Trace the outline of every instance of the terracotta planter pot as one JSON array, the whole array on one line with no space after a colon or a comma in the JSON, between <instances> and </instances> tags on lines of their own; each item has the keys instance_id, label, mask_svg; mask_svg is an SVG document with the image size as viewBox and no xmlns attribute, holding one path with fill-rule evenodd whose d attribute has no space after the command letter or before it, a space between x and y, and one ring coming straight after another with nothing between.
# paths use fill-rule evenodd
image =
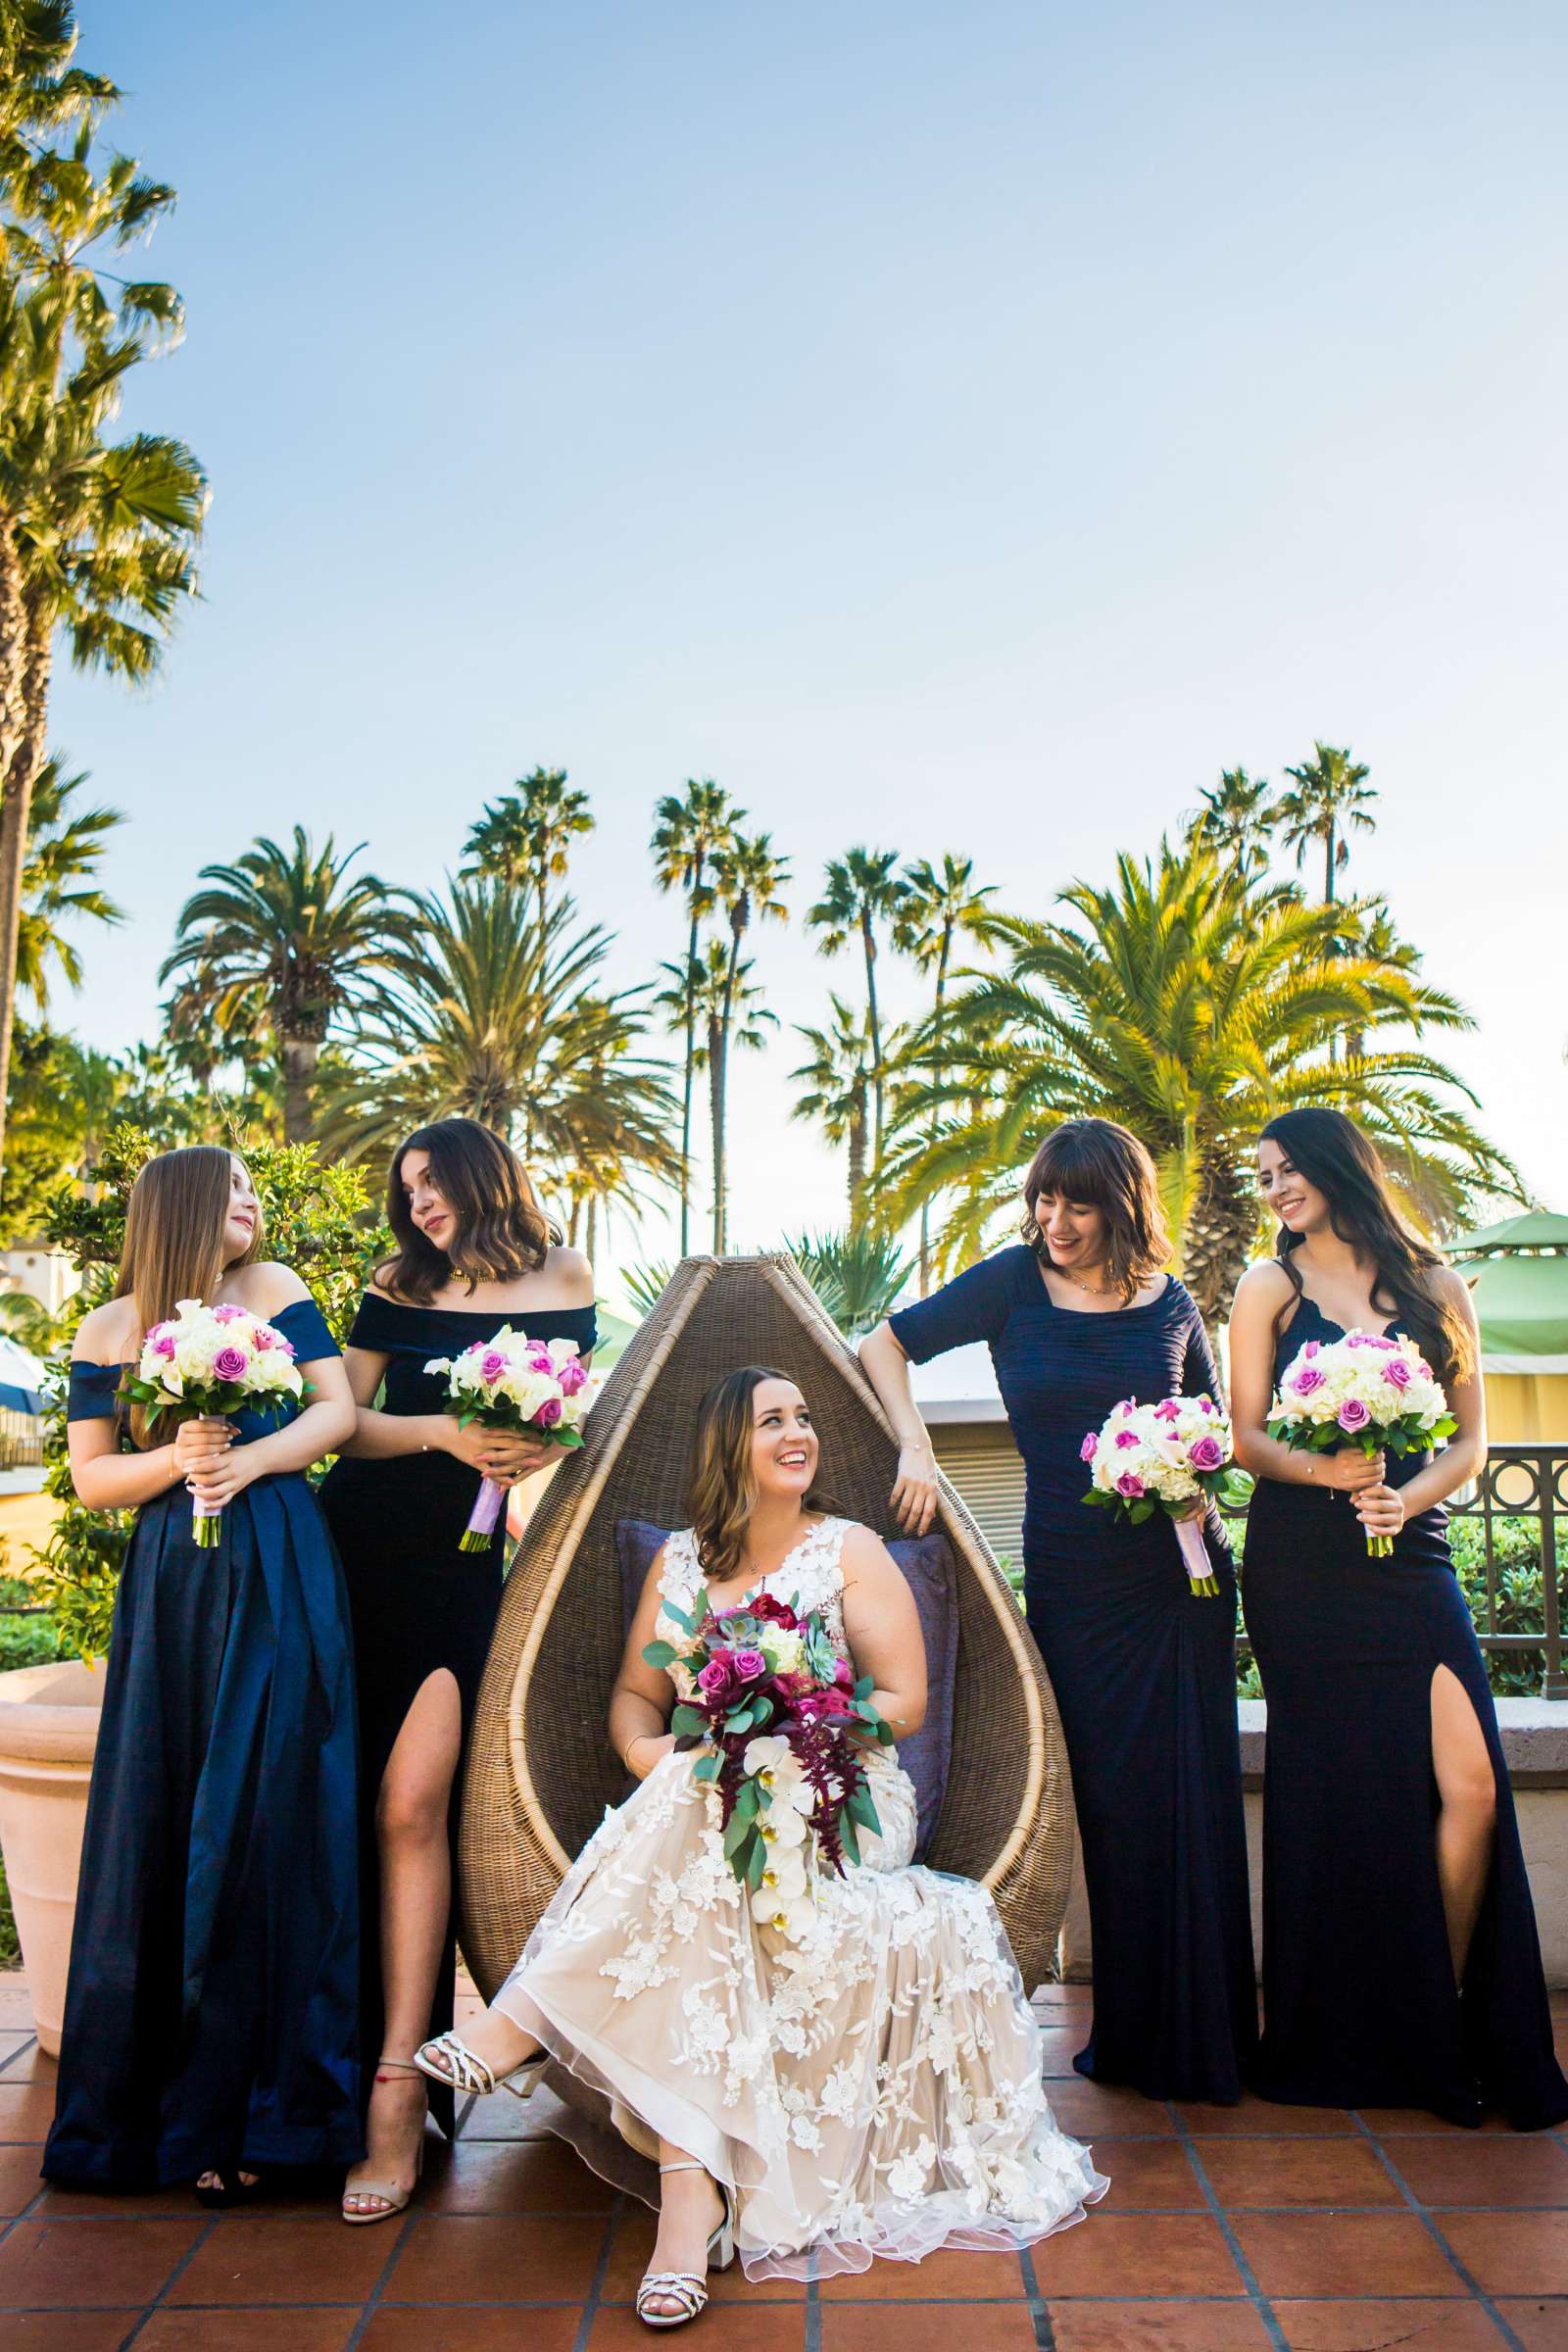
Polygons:
<instances>
[{"instance_id":1,"label":"terracotta planter pot","mask_svg":"<svg viewBox=\"0 0 1568 2352\"><path fill-rule=\"evenodd\" d=\"M68 1661L0 1673L0 1838L40 2046L50 2054L58 2054L89 1782L104 1690L104 1669Z\"/></svg>"}]
</instances>

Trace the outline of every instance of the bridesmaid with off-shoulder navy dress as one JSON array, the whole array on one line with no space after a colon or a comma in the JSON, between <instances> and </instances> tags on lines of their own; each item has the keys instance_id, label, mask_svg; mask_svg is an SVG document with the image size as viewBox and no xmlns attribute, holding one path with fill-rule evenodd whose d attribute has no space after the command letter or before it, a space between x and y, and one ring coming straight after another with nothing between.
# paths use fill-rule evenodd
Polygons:
<instances>
[{"instance_id":1,"label":"bridesmaid with off-shoulder navy dress","mask_svg":"<svg viewBox=\"0 0 1568 2352\"><path fill-rule=\"evenodd\" d=\"M1444 1498L1485 1466L1486 1427L1474 1309L1464 1283L1402 1221L1373 1145L1343 1112L1313 1106L1282 1114L1259 1139L1259 1187L1282 1222L1278 1254L1243 1277L1230 1325L1237 1452L1257 1477L1248 1522L1244 1576L1247 1622L1269 1708L1264 1835L1264 2032L1251 2082L1265 2098L1341 2108L1420 2107L1472 2127L1493 2107L1522 2130L1568 2119L1568 2087L1557 2062L1532 1900L1486 1668L1449 1550ZM1300 1348L1339 1341L1351 1329L1414 1338L1442 1380L1459 1427L1445 1452L1371 1459L1348 1447L1316 1455L1288 1449L1266 1434L1271 1396ZM1392 1539L1392 1555L1369 1554L1369 1531Z\"/></svg>"},{"instance_id":2,"label":"bridesmaid with off-shoulder navy dress","mask_svg":"<svg viewBox=\"0 0 1568 2352\"><path fill-rule=\"evenodd\" d=\"M1168 1256L1150 1155L1127 1130L1102 1119L1068 1121L1047 1138L1024 1180L1027 1245L1000 1250L923 1301L891 1316L860 1352L903 1446L894 1507L907 1527L928 1525L935 1495L933 1460L906 1368L965 1343L986 1342L1027 1478L1023 1544L1027 1617L1052 1678L1070 1758L1093 1933L1094 2019L1078 2071L1160 2098L1234 2103L1256 2037L1256 2013L1235 1694L1235 1582L1223 1530L1210 1509L1202 1533L1219 1598L1196 1594L1168 1518L1130 1527L1083 1505L1089 1478L1079 1448L1121 1398L1220 1393L1211 1351L1192 1296L1160 1268Z\"/></svg>"},{"instance_id":3,"label":"bridesmaid with off-shoulder navy dress","mask_svg":"<svg viewBox=\"0 0 1568 2352\"><path fill-rule=\"evenodd\" d=\"M368 2087L368 2155L344 2185L344 2220L376 2224L405 2209L418 2172L427 2088L412 2062L416 2047L452 2025L456 1908L454 1893L462 1762L501 1597L506 1535L503 1518L483 1553L459 1549L483 1475L508 1489L551 1458L537 1444L458 1421L444 1410L445 1381L424 1367L511 1325L540 1339L573 1341L586 1360L596 1342L592 1274L579 1252L558 1247L515 1153L479 1122L452 1117L420 1129L401 1146L388 1172L387 1217L399 1249L363 1298L349 1337L348 1371L360 1410L357 1432L324 1483L321 1499L342 1558L353 1617L361 1733L362 2023ZM428 2110L451 2132L452 2094L434 2088Z\"/></svg>"},{"instance_id":4,"label":"bridesmaid with off-shoulder navy dress","mask_svg":"<svg viewBox=\"0 0 1568 2352\"><path fill-rule=\"evenodd\" d=\"M230 2203L255 2190L263 2168L346 2164L360 2153L355 1720L350 1633L338 1563L303 1471L349 1434L355 1413L337 1348L318 1308L289 1268L256 1261L261 1213L244 1165L222 1150L200 1148L161 1155L141 1172L131 1197L119 1295L82 1320L68 1402L73 1483L89 1508L137 1510L119 1587L84 1838L53 2127L42 2165L50 2180L112 2189L195 2180L204 2202ZM117 1406L117 1391L150 1325L172 1314L179 1297L236 1304L271 1323L292 1346L310 1386L303 1406L182 1423L172 1435ZM217 1547L196 1548L192 1498L221 1514Z\"/></svg>"}]
</instances>

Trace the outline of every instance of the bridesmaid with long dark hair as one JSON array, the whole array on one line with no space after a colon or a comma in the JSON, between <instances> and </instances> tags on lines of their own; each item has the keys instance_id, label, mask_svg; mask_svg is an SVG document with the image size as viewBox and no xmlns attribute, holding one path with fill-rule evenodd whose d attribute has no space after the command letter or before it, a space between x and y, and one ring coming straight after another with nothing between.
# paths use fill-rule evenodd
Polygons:
<instances>
[{"instance_id":1,"label":"bridesmaid with long dark hair","mask_svg":"<svg viewBox=\"0 0 1568 2352\"><path fill-rule=\"evenodd\" d=\"M1238 1289L1230 1333L1237 1454L1257 1480L1249 1517L1243 1575L1247 1622L1269 1708L1264 1844L1264 2032L1253 2079L1261 2095L1289 2103L1345 2107L1417 2106L1472 2126L1493 2106L1523 2130L1568 2118L1568 2087L1557 2065L1532 1902L1485 1665L1449 1552L1444 1499L1485 1467L1487 1444L1476 1318L1466 1286L1401 1217L1375 1147L1343 1112L1313 1106L1285 1113L1263 1129L1258 1152L1260 1190L1280 1221L1276 1257L1250 1268ZM1282 1373L1307 1342L1331 1343L1355 1330L1412 1338L1444 1386L1459 1430L1444 1451L1401 1457L1294 1451L1267 1436L1269 1404ZM1393 1538L1393 1556L1371 1556L1368 1534Z\"/></svg>"},{"instance_id":2,"label":"bridesmaid with long dark hair","mask_svg":"<svg viewBox=\"0 0 1568 2352\"><path fill-rule=\"evenodd\" d=\"M255 2191L263 2167L348 2163L360 2152L354 1691L348 1615L336 1560L304 1472L352 1432L355 1411L337 1348L299 1275L261 1258L262 1210L244 1163L224 1150L197 1146L149 1160L131 1189L117 1295L84 1317L74 1343L68 1406L72 1483L88 1509L137 1513L117 1596L82 1853L54 2123L42 2165L50 2180L112 2189L195 2180L203 2202L231 2203ZM148 1329L191 1298L242 1308L279 1330L310 1385L301 1405L180 1422L116 1398ZM192 1503L221 1516L217 1546L195 1545Z\"/></svg>"},{"instance_id":3,"label":"bridesmaid with long dark hair","mask_svg":"<svg viewBox=\"0 0 1568 2352\"><path fill-rule=\"evenodd\" d=\"M1023 1244L993 1255L876 1329L860 1353L902 1446L894 1508L905 1527L923 1533L935 1509L934 1456L910 1388L907 1365L974 1341L986 1341L1027 1478L1023 1544L1028 1619L1055 1690L1071 1764L1093 1931L1094 2021L1078 2071L1157 2097L1234 2103L1256 2029L1235 1688L1235 1583L1222 1527L1210 1509L1203 1533L1219 1598L1195 1593L1172 1524L1162 1513L1134 1528L1087 1508L1082 1441L1122 1398L1220 1393L1211 1350L1192 1296L1164 1269L1170 1256L1151 1155L1125 1127L1093 1117L1063 1123L1041 1146L1024 1180Z\"/></svg>"},{"instance_id":4,"label":"bridesmaid with long dark hair","mask_svg":"<svg viewBox=\"0 0 1568 2352\"><path fill-rule=\"evenodd\" d=\"M361 1729L361 1858L365 1918L362 2023L368 2070L375 2062L367 2117L368 2153L344 2185L343 2218L360 2225L384 2221L407 2206L417 2174L426 2113L426 2086L412 2062L417 2046L452 2024L455 1948L454 1870L460 1770L502 1591L505 1521L479 1554L459 1549L483 1476L509 1489L548 1459L547 1449L515 1436L460 1424L443 1409L444 1382L424 1367L511 1325L538 1338L573 1340L586 1360L596 1342L592 1272L582 1254L560 1246L515 1153L491 1130L467 1118L444 1118L416 1131L396 1152L389 1171L386 1214L398 1247L364 1296L348 1340L348 1374L359 1408L358 1427L321 1491L343 1563L353 1614ZM450 2132L451 2094L436 2090L430 2106Z\"/></svg>"}]
</instances>

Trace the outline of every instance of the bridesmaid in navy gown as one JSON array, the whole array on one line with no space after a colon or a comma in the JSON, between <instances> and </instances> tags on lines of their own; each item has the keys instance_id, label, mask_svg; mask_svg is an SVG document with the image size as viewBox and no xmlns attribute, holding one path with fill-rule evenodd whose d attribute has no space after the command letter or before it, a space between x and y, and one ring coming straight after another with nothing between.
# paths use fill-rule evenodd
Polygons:
<instances>
[{"instance_id":1,"label":"bridesmaid in navy gown","mask_svg":"<svg viewBox=\"0 0 1568 2352\"><path fill-rule=\"evenodd\" d=\"M1234 2103L1255 2039L1256 2017L1235 1691L1235 1583L1222 1527L1210 1510L1203 1533L1220 1597L1195 1594L1171 1522L1161 1513L1135 1529L1083 1505L1089 1476L1079 1446L1123 1396L1152 1402L1169 1394L1220 1396L1212 1353L1191 1295L1160 1268L1168 1257L1150 1155L1125 1128L1090 1118L1066 1123L1046 1139L1025 1179L1025 1245L1002 1250L879 1328L861 1355L903 1446L894 1505L906 1527L924 1529L935 1507L934 1461L906 1367L969 1342L986 1341L1027 1478L1023 1544L1028 1621L1050 1671L1069 1750L1092 1924L1095 2020L1078 2071L1160 2097Z\"/></svg>"},{"instance_id":2,"label":"bridesmaid in navy gown","mask_svg":"<svg viewBox=\"0 0 1568 2352\"><path fill-rule=\"evenodd\" d=\"M255 2189L262 2167L348 2163L360 2152L355 1720L349 1623L337 1563L304 1471L352 1430L354 1408L336 1347L318 1308L288 1267L255 1261L263 1225L245 1167L224 1151L198 1147L150 1161L132 1190L118 1296L86 1316L77 1335L69 1397L71 1463L77 1495L89 1508L137 1510L118 1593L84 1838L54 2121L42 2168L51 2180L111 2189L195 2180L206 2202L231 2202ZM311 1388L303 1410L286 1399L284 1424L252 1412L181 1424L172 1436L117 1409L116 1392L149 1326L172 1314L178 1298L235 1303L272 1323L293 1346ZM218 1547L195 1547L191 1495L222 1515Z\"/></svg>"},{"instance_id":3,"label":"bridesmaid in navy gown","mask_svg":"<svg viewBox=\"0 0 1568 2352\"><path fill-rule=\"evenodd\" d=\"M443 1409L445 1381L424 1367L511 1325L540 1339L573 1341L585 1360L596 1343L592 1273L581 1253L558 1246L514 1152L486 1126L457 1117L422 1127L400 1147L389 1169L387 1214L399 1250L365 1295L349 1337L348 1372L359 1409L358 1429L322 1487L322 1502L342 1558L353 1616L361 1728L362 1991L362 2029L368 2061L380 2054L369 2092L367 2158L344 2184L344 2220L375 2224L406 2208L419 2166L427 2089L412 2061L416 2047L452 2025L456 1908L453 1896L462 1761L501 1595L506 1534L504 1517L483 1553L459 1549L483 1475L508 1488L552 1457L530 1441L459 1423ZM443 2130L452 2130L451 2093L433 2090L429 2107Z\"/></svg>"},{"instance_id":4,"label":"bridesmaid in navy gown","mask_svg":"<svg viewBox=\"0 0 1568 2352\"><path fill-rule=\"evenodd\" d=\"M1485 1466L1486 1433L1475 1316L1466 1286L1402 1221L1373 1146L1344 1113L1316 1107L1289 1112L1264 1129L1259 1149L1260 1189L1281 1221L1277 1259L1254 1266L1240 1285L1230 1330L1237 1453L1257 1475L1245 1546L1245 1615L1269 1705L1264 1845L1264 2033L1253 2080L1260 2094L1285 2102L1342 2107L1422 2107L1468 2126L1495 2107L1522 2130L1568 2119L1568 2087L1556 2063L1533 1906L1486 1669L1449 1551L1444 1498ZM1266 1436L1269 1402L1282 1373L1305 1344L1338 1342L1351 1328L1413 1337L1442 1381L1460 1427L1444 1452L1404 1457L1294 1452ZM1393 1537L1393 1556L1369 1555L1368 1530Z\"/></svg>"}]
</instances>

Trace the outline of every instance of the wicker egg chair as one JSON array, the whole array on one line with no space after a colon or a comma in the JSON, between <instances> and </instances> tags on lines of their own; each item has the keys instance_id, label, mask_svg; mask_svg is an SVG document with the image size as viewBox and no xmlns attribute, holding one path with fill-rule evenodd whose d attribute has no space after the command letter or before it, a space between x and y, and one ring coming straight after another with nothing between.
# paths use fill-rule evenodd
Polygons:
<instances>
[{"instance_id":1,"label":"wicker egg chair","mask_svg":"<svg viewBox=\"0 0 1568 2352\"><path fill-rule=\"evenodd\" d=\"M520 1541L507 1584L474 1721L466 1777L460 1855L462 1951L487 1999L511 1970L568 1864L629 1784L606 1738L607 1704L622 1649L622 1590L614 1531L621 1518L680 1526L698 1400L721 1374L745 1362L773 1364L797 1380L809 1400L821 1442L821 1483L846 1512L890 1538L899 1533L888 1509L898 1451L880 1408L853 1354L791 1258L686 1258L612 1372L586 1425L584 1446L556 1472ZM939 1517L956 1567L958 1629L951 1770L928 1863L984 1882L996 1898L1027 1987L1048 1978L1067 1895L1073 1801L1055 1700L1013 1595L966 1509L944 1481Z\"/></svg>"}]
</instances>

